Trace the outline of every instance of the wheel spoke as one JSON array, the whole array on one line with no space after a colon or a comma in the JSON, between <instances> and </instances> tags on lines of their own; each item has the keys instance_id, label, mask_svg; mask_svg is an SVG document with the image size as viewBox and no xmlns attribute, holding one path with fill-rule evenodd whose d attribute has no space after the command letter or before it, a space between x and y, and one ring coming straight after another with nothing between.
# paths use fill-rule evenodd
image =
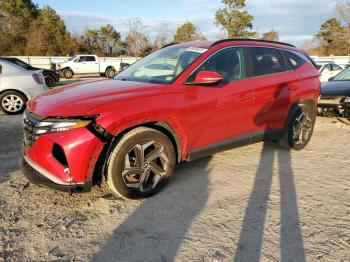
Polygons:
<instances>
[{"instance_id":1,"label":"wheel spoke","mask_svg":"<svg viewBox=\"0 0 350 262\"><path fill-rule=\"evenodd\" d=\"M157 158L161 156L160 155L164 152L164 147L162 146L156 146L154 149L145 156L145 160L150 162L151 161L152 161Z\"/></svg>"},{"instance_id":2,"label":"wheel spoke","mask_svg":"<svg viewBox=\"0 0 350 262\"><path fill-rule=\"evenodd\" d=\"M165 170L157 164L155 162L151 162L150 164L150 168L153 172L155 175L159 176L163 176L165 172Z\"/></svg>"},{"instance_id":3,"label":"wheel spoke","mask_svg":"<svg viewBox=\"0 0 350 262\"><path fill-rule=\"evenodd\" d=\"M144 152L142 146L139 144L138 144L134 147L133 151L134 149L135 157L135 165L140 167L140 165L141 167L144 161Z\"/></svg>"},{"instance_id":4,"label":"wheel spoke","mask_svg":"<svg viewBox=\"0 0 350 262\"><path fill-rule=\"evenodd\" d=\"M151 173L151 170L150 169L146 169L148 170L144 171L140 179L139 186L140 191L144 192L143 191L145 190L144 185L146 185L148 181L150 173Z\"/></svg>"}]
</instances>

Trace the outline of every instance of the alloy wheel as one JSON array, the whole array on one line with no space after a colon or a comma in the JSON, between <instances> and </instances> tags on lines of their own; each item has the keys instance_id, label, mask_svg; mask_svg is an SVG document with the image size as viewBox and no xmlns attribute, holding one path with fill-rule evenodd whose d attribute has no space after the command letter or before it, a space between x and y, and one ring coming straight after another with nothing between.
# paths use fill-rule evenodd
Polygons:
<instances>
[{"instance_id":1,"label":"alloy wheel","mask_svg":"<svg viewBox=\"0 0 350 262\"><path fill-rule=\"evenodd\" d=\"M310 136L312 130L312 126L313 126L312 120L307 112L302 112L296 119L293 126L293 136L294 144L303 144L307 142Z\"/></svg>"},{"instance_id":2,"label":"alloy wheel","mask_svg":"<svg viewBox=\"0 0 350 262\"><path fill-rule=\"evenodd\" d=\"M24 105L24 101L18 96L13 94L10 94L3 97L2 102L2 107L7 111L12 113L16 113L22 110L22 109Z\"/></svg>"},{"instance_id":3,"label":"alloy wheel","mask_svg":"<svg viewBox=\"0 0 350 262\"><path fill-rule=\"evenodd\" d=\"M131 189L137 189L142 192L145 192L151 190L156 187L166 173L169 167L169 159L163 145L158 142L154 141L148 141L141 144L137 144L131 148L125 156L124 165L122 173L122 178L126 186Z\"/></svg>"}]
</instances>

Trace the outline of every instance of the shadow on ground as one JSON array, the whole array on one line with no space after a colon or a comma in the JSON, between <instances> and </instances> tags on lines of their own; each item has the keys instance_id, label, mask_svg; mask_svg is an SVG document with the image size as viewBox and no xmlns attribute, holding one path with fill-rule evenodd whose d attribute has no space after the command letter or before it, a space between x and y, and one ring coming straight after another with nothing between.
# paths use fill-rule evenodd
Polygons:
<instances>
[{"instance_id":1,"label":"shadow on ground","mask_svg":"<svg viewBox=\"0 0 350 262\"><path fill-rule=\"evenodd\" d=\"M186 233L192 222L205 206L208 198L208 175L210 172L208 165L210 158L206 158L190 163L183 163L177 166L173 178L167 188L160 194L145 200L111 235L105 242L99 252L93 256L92 261L168 261L173 261L180 246L186 239ZM197 184L192 183L199 180ZM176 189L181 187L181 191Z\"/></svg>"},{"instance_id":2,"label":"shadow on ground","mask_svg":"<svg viewBox=\"0 0 350 262\"><path fill-rule=\"evenodd\" d=\"M260 261L262 244L264 233L264 228L268 206L269 196L272 184L274 159L277 154L277 160L279 167L280 199L280 251L281 257L280 261L296 261L301 262L305 261L305 252L303 240L301 232L299 215L297 203L297 199L292 167L290 151L280 149L277 145L270 143L265 143L261 155L259 166L256 173L254 184L245 213L245 216L241 230L237 250L235 256L234 261L252 261L250 262Z\"/></svg>"}]
</instances>

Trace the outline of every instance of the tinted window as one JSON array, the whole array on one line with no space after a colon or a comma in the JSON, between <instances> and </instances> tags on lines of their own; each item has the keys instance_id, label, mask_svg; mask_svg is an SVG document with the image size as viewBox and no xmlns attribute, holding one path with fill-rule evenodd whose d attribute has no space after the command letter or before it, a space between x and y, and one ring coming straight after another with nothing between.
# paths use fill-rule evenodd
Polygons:
<instances>
[{"instance_id":1,"label":"tinted window","mask_svg":"<svg viewBox=\"0 0 350 262\"><path fill-rule=\"evenodd\" d=\"M343 69L339 66L335 64L332 65L334 71L338 71Z\"/></svg>"},{"instance_id":2,"label":"tinted window","mask_svg":"<svg viewBox=\"0 0 350 262\"><path fill-rule=\"evenodd\" d=\"M296 69L298 68L306 62L303 58L293 52L284 50L281 51L286 58L287 61L292 68L292 69Z\"/></svg>"},{"instance_id":3,"label":"tinted window","mask_svg":"<svg viewBox=\"0 0 350 262\"><path fill-rule=\"evenodd\" d=\"M81 56L79 60L79 62L90 62L95 61L95 57L91 56Z\"/></svg>"},{"instance_id":4,"label":"tinted window","mask_svg":"<svg viewBox=\"0 0 350 262\"><path fill-rule=\"evenodd\" d=\"M241 79L245 77L244 70L244 54L242 48L232 47L234 48L228 48L218 52L211 57L207 60L189 77L187 81L190 82L194 80L196 75L199 71L211 71L219 73L223 78L223 82L228 82Z\"/></svg>"},{"instance_id":5,"label":"tinted window","mask_svg":"<svg viewBox=\"0 0 350 262\"><path fill-rule=\"evenodd\" d=\"M86 61L89 62L95 62L96 60L94 56L86 56Z\"/></svg>"},{"instance_id":6,"label":"tinted window","mask_svg":"<svg viewBox=\"0 0 350 262\"><path fill-rule=\"evenodd\" d=\"M262 48L258 47L260 48L251 48L252 52L252 57L254 69L254 75L257 76L272 74L286 71L284 63L282 58L280 54L276 49L270 48Z\"/></svg>"},{"instance_id":7,"label":"tinted window","mask_svg":"<svg viewBox=\"0 0 350 262\"><path fill-rule=\"evenodd\" d=\"M326 64L321 71L322 72L332 71L331 70L330 65L328 64Z\"/></svg>"}]
</instances>

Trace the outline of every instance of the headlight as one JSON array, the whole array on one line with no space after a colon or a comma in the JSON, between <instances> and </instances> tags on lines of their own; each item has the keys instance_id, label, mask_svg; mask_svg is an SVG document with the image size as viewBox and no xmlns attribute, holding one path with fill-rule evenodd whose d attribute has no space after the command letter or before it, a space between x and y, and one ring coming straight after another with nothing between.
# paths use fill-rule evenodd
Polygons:
<instances>
[{"instance_id":1,"label":"headlight","mask_svg":"<svg viewBox=\"0 0 350 262\"><path fill-rule=\"evenodd\" d=\"M39 122L35 125L34 134L37 135L41 135L41 134L57 132L66 131L79 128L85 127L90 124L93 120L64 120L58 121L60 120L54 121L44 121L46 120Z\"/></svg>"}]
</instances>

